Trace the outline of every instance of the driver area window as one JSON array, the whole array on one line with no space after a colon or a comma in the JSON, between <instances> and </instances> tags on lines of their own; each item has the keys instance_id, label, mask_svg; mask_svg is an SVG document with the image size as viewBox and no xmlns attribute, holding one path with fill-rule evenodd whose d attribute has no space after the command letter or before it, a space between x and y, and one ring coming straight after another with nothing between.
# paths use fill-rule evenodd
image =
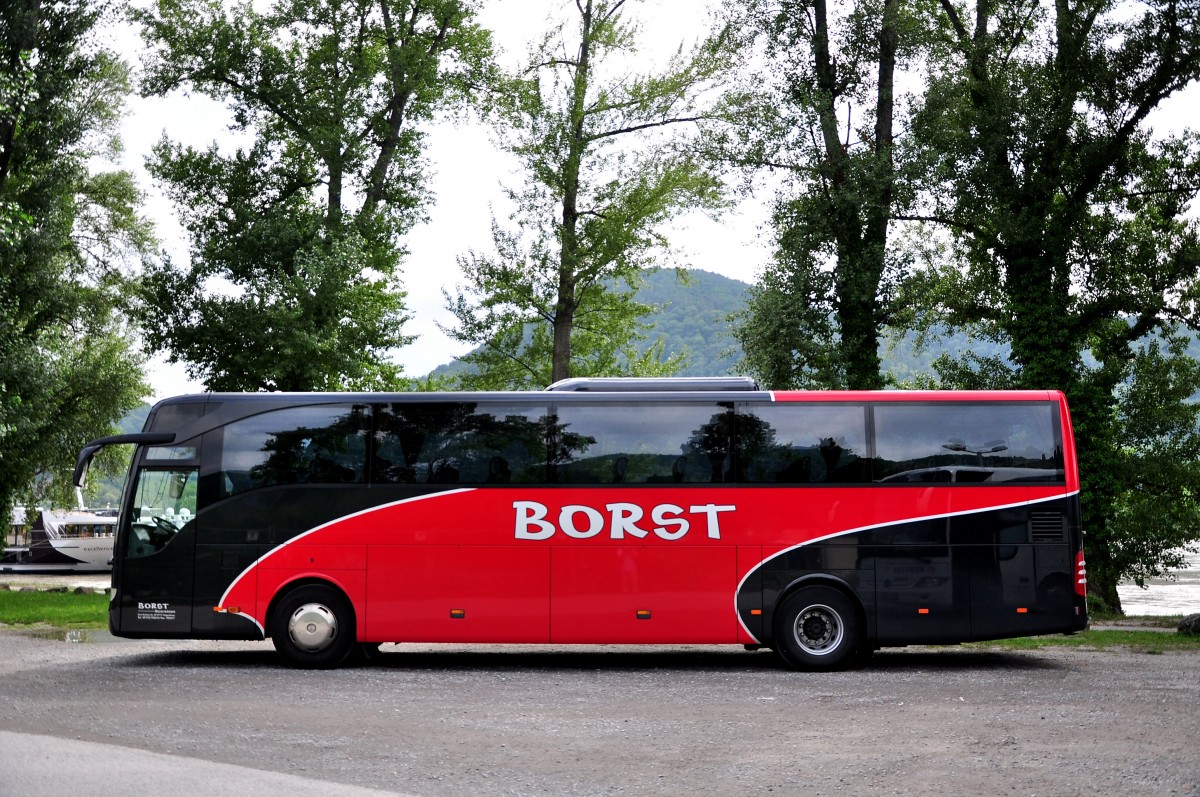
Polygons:
<instances>
[{"instance_id":1,"label":"driver area window","mask_svg":"<svg viewBox=\"0 0 1200 797\"><path fill-rule=\"evenodd\" d=\"M139 472L129 526L130 532L126 541L126 555L130 558L144 557L156 553L169 545L184 528L194 521L196 510L197 471L193 468L181 469L157 469L144 469Z\"/></svg>"}]
</instances>

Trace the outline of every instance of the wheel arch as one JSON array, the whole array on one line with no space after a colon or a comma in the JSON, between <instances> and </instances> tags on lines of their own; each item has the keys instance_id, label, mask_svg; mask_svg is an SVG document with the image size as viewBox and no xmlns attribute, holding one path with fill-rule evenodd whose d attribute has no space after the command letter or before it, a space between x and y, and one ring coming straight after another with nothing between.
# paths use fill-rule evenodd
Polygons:
<instances>
[{"instance_id":1,"label":"wheel arch","mask_svg":"<svg viewBox=\"0 0 1200 797\"><path fill-rule=\"evenodd\" d=\"M857 590L845 579L829 573L811 573L797 577L780 590L774 602L769 609L769 614L764 618L763 631L769 643L774 644L775 619L780 606L795 593L804 588L815 586L824 586L833 588L844 594L851 602L855 608L857 618L861 625L865 639L872 638L873 624L869 622L864 602L859 595Z\"/></svg>"},{"instance_id":2,"label":"wheel arch","mask_svg":"<svg viewBox=\"0 0 1200 797\"><path fill-rule=\"evenodd\" d=\"M265 637L270 638L270 633L278 606L287 595L296 590L308 586L319 586L328 587L339 592L345 600L350 609L354 623L356 636L361 626L359 611L346 586L326 576L312 575L299 576L280 584L273 594L264 617L263 627Z\"/></svg>"}]
</instances>

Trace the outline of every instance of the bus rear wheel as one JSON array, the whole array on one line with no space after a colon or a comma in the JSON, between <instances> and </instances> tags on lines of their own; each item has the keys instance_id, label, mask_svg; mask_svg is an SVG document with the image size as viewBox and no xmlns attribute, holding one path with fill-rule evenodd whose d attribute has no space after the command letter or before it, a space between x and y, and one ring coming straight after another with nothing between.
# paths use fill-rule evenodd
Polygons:
<instances>
[{"instance_id":1,"label":"bus rear wheel","mask_svg":"<svg viewBox=\"0 0 1200 797\"><path fill-rule=\"evenodd\" d=\"M326 669L338 666L348 655L356 641L355 619L350 603L340 591L325 585L306 585L293 590L285 595L276 606L271 623L271 636L277 652L291 666L304 669Z\"/></svg>"},{"instance_id":2,"label":"bus rear wheel","mask_svg":"<svg viewBox=\"0 0 1200 797\"><path fill-rule=\"evenodd\" d=\"M802 670L819 671L839 669L853 664L861 648L863 631L856 606L844 593L831 587L815 586L800 589L787 597L780 606L775 615L774 634L775 649L789 667Z\"/></svg>"}]
</instances>

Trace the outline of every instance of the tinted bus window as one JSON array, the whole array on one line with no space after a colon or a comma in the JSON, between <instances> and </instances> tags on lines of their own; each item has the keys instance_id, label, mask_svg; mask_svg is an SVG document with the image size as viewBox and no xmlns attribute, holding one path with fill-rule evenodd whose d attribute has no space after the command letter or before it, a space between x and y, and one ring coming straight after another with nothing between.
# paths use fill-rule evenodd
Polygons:
<instances>
[{"instance_id":1,"label":"tinted bus window","mask_svg":"<svg viewBox=\"0 0 1200 797\"><path fill-rule=\"evenodd\" d=\"M227 496L253 489L283 484L349 484L366 482L366 439L370 421L363 406L316 405L268 412L232 423L224 429L222 455L222 495Z\"/></svg>"},{"instance_id":2,"label":"tinted bus window","mask_svg":"<svg viewBox=\"0 0 1200 797\"><path fill-rule=\"evenodd\" d=\"M861 405L825 405L802 403L780 403L768 405L741 405L738 418L739 454L745 481L753 483L860 483L869 480L867 465L866 407Z\"/></svg>"},{"instance_id":3,"label":"tinted bus window","mask_svg":"<svg viewBox=\"0 0 1200 797\"><path fill-rule=\"evenodd\" d=\"M438 403L399 404L378 407L375 453L372 465L373 481L381 483L477 484L540 483L546 480L546 444L547 422L544 408L496 403L448 402Z\"/></svg>"},{"instance_id":4,"label":"tinted bus window","mask_svg":"<svg viewBox=\"0 0 1200 797\"><path fill-rule=\"evenodd\" d=\"M1030 481L1061 481L1065 478L1054 406L1047 404L969 404L941 403L921 405L887 404L881 403L874 406L876 461L875 479L888 482L959 483Z\"/></svg>"},{"instance_id":5,"label":"tinted bus window","mask_svg":"<svg viewBox=\"0 0 1200 797\"><path fill-rule=\"evenodd\" d=\"M128 510L131 532L126 539L126 556L131 558L147 556L157 552L174 540L179 531L195 518L197 510L196 492L197 472L195 468L171 469L146 468L139 471L133 506ZM148 452L160 452L150 448Z\"/></svg>"},{"instance_id":6,"label":"tinted bus window","mask_svg":"<svg viewBox=\"0 0 1200 797\"><path fill-rule=\"evenodd\" d=\"M730 440L732 428L733 409L717 404L648 403L633 405L606 402L602 404L565 404L558 407L555 447L557 477L559 482L584 484L625 483L710 483L731 480Z\"/></svg>"}]
</instances>

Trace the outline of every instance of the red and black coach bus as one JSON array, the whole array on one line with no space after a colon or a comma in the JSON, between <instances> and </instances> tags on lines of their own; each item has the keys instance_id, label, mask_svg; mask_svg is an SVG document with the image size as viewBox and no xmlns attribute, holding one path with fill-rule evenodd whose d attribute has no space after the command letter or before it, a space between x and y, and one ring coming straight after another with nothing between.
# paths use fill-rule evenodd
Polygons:
<instances>
[{"instance_id":1,"label":"red and black coach bus","mask_svg":"<svg viewBox=\"0 0 1200 797\"><path fill-rule=\"evenodd\" d=\"M203 394L166 399L153 407L142 433L99 439L81 452L76 482L100 446L136 444L115 545L109 627L119 637L271 639L285 660L299 667L330 667L389 642L567 643L724 643L772 647L793 667L831 670L880 647L1075 632L1087 626L1077 470L1066 400L1057 392L768 392L741 378L716 379L568 380L542 392L361 394Z\"/></svg>"}]
</instances>

